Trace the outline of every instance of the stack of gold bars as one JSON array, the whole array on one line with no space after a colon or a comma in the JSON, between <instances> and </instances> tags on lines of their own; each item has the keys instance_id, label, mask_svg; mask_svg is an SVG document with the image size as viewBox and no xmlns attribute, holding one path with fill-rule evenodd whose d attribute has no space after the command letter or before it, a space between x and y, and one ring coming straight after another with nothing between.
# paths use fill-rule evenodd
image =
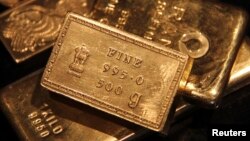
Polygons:
<instances>
[{"instance_id":1,"label":"stack of gold bars","mask_svg":"<svg viewBox=\"0 0 250 141\"><path fill-rule=\"evenodd\" d=\"M47 66L1 89L1 109L9 120L21 139L31 141L36 140L58 140L73 141L84 140L93 141L136 140L153 132L167 136L173 124L185 114L192 112L197 108L220 108L220 101L226 96L250 83L250 40L245 35L247 24L247 13L239 7L213 0L82 0L0 0L1 3L11 7L0 14L0 39L17 64L22 64L49 49L53 47L49 60L45 59Z\"/></svg>"}]
</instances>

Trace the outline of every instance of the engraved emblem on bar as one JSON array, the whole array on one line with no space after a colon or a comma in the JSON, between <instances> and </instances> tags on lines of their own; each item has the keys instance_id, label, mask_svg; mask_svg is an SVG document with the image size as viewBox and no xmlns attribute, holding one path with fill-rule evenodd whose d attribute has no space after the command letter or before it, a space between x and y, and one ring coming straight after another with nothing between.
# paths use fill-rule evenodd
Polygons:
<instances>
[{"instance_id":1,"label":"engraved emblem on bar","mask_svg":"<svg viewBox=\"0 0 250 141\"><path fill-rule=\"evenodd\" d=\"M41 84L48 89L111 114L156 131L162 131L169 115L170 109L188 60L188 56L182 53L149 41L138 36L127 33L120 30L89 19L71 13L66 16L64 24L44 73Z\"/></svg>"},{"instance_id":2,"label":"engraved emblem on bar","mask_svg":"<svg viewBox=\"0 0 250 141\"><path fill-rule=\"evenodd\" d=\"M0 15L0 27L1 31L0 34L0 38L11 55L16 62L17 63L24 61L41 52L51 47L54 43L57 37L61 27L63 19L67 12L70 11L78 13L87 16L91 8L94 5L94 1L86 0L57 0L53 1L35 0L28 0L20 5L5 12Z\"/></svg>"},{"instance_id":3,"label":"engraved emblem on bar","mask_svg":"<svg viewBox=\"0 0 250 141\"><path fill-rule=\"evenodd\" d=\"M77 47L75 50L75 54L73 62L69 65L69 73L77 77L80 77L81 75L82 72L83 74L84 70L84 64L88 58L89 56L89 52L85 46L84 44L82 47Z\"/></svg>"}]
</instances>

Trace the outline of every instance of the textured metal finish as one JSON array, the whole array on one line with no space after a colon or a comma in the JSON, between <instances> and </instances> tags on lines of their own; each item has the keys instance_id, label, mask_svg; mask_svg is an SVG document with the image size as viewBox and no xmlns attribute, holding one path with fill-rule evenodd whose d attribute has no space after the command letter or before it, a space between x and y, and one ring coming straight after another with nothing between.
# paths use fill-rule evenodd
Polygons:
<instances>
[{"instance_id":1,"label":"textured metal finish","mask_svg":"<svg viewBox=\"0 0 250 141\"><path fill-rule=\"evenodd\" d=\"M53 1L35 0L31 0L33 1L28 1L20 5L1 14L0 19L1 39L8 50L14 59L18 63L24 61L29 58L52 46L59 32L64 17L68 11L73 11L83 15L88 13L92 7L94 1L82 0L57 0Z\"/></svg>"},{"instance_id":2,"label":"textured metal finish","mask_svg":"<svg viewBox=\"0 0 250 141\"><path fill-rule=\"evenodd\" d=\"M151 1L147 0L128 1L122 1L104 0L98 1L93 11L93 1L89 2L87 1L74 2L62 0L56 3L56 7L60 7L55 10L57 14L55 14L50 17L46 16L50 23L58 24L52 21L57 21L55 15L60 14L62 16L66 13L67 9L73 9L79 13L79 11L85 13L85 16L138 35L150 40L160 43L164 45L184 52L195 58L194 62L194 66L185 89L187 92L184 94L197 100L204 105L209 103L213 104L220 99L220 95L228 79L228 75L230 71L243 31L246 21L246 17L244 12L228 5L224 5L216 2L191 0L186 1L180 0ZM9 46L8 49L14 58L18 54L25 58L15 60L18 62L26 58L23 56L30 57L41 51L39 46L52 39L56 38L54 30L59 28L45 28L47 32L53 32L48 37L44 36L44 40L39 34L32 34L25 39L24 35L16 37L17 34L27 34L32 31L25 29L30 27L22 26L21 30L25 32L14 32L16 25L23 22L15 22L4 30L6 38L13 38L11 42L5 40L5 45ZM74 9L75 5L80 6L85 6L84 10L80 10ZM39 9L47 9L48 6L36 8ZM225 23L222 27L221 20ZM33 14L37 15L37 11ZM92 14L88 15L89 11ZM13 46L8 45L13 44Z\"/></svg>"},{"instance_id":3,"label":"textured metal finish","mask_svg":"<svg viewBox=\"0 0 250 141\"><path fill-rule=\"evenodd\" d=\"M120 117L148 128L158 131L162 130L166 121L183 73L188 60L188 56L169 48L165 48L159 44L156 44L134 35L123 32L122 31L72 13L66 16L64 24L60 33L45 71L42 81L43 86L51 90L109 113Z\"/></svg>"},{"instance_id":4,"label":"textured metal finish","mask_svg":"<svg viewBox=\"0 0 250 141\"><path fill-rule=\"evenodd\" d=\"M162 44L168 47L185 52L194 58L194 65L193 67L185 89L186 91L185 95L192 98L201 104L206 106L215 105L219 101L222 92L228 80L230 71L242 39L247 19L246 13L243 11L229 5L219 3L215 1L201 0L157 0L153 1L147 0L129 0L125 1L117 0L99 0L95 6L95 10L91 11L91 18L141 36L145 38Z\"/></svg>"},{"instance_id":5,"label":"textured metal finish","mask_svg":"<svg viewBox=\"0 0 250 141\"><path fill-rule=\"evenodd\" d=\"M100 141L110 141L130 139L134 138L146 130L133 124L122 121L111 116L81 104L58 95L54 95L40 86L40 80L42 71L38 71L12 84L1 90L1 107L15 128L20 137L24 140L33 141L57 141L66 140L77 141L87 140Z\"/></svg>"},{"instance_id":6,"label":"textured metal finish","mask_svg":"<svg viewBox=\"0 0 250 141\"><path fill-rule=\"evenodd\" d=\"M10 7L12 7L17 4L21 2L21 1L25 1L23 0L0 0L0 4Z\"/></svg>"}]
</instances>

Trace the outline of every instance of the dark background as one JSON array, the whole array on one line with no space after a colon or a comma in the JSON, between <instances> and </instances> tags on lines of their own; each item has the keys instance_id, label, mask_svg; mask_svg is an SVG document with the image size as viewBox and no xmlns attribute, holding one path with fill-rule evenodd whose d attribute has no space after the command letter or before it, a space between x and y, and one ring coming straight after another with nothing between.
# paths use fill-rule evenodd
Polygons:
<instances>
[{"instance_id":1,"label":"dark background","mask_svg":"<svg viewBox=\"0 0 250 141\"><path fill-rule=\"evenodd\" d=\"M243 88L224 98L219 108L215 110L200 109L188 116L187 116L173 125L170 129L168 137L164 136L157 133L152 133L141 137L141 140L150 140L159 141L163 140L180 141L204 141L208 140L212 128L218 126L224 127L226 125L233 128L234 127L250 128L250 85ZM0 88L1 88L12 82L25 76L45 66L51 51L50 49L20 64L16 64L11 57L1 42L0 43ZM19 140L15 132L2 112L0 111L0 141L11 140ZM250 0L219 0L242 8L247 10L250 15ZM1 13L8 8L0 5L0 13ZM247 35L250 36L250 26L248 23L248 28L246 32Z\"/></svg>"}]
</instances>

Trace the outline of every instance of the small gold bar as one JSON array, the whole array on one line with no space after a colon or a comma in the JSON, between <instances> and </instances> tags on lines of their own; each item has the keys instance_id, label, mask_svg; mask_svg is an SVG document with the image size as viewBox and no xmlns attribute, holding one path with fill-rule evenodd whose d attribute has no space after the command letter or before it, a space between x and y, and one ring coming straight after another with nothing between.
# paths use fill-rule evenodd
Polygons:
<instances>
[{"instance_id":1,"label":"small gold bar","mask_svg":"<svg viewBox=\"0 0 250 141\"><path fill-rule=\"evenodd\" d=\"M45 70L41 84L50 90L91 106L153 130L158 131L162 130L166 121L181 78L188 60L188 56L182 53L149 41L135 35L130 34L117 29L83 17L73 13L69 13L66 17L65 21Z\"/></svg>"},{"instance_id":2,"label":"small gold bar","mask_svg":"<svg viewBox=\"0 0 250 141\"><path fill-rule=\"evenodd\" d=\"M222 96L223 91L228 81L230 72L241 42L243 38L247 21L247 14L243 10L227 4L216 1L202 0L156 0L152 1L148 0L126 1L119 0L115 1L109 0L98 0L95 5L95 9L91 12L91 18L126 31L132 33L174 49L179 50L189 55L194 59L193 67L184 90L186 91L184 95L192 99L194 102L204 106L216 106Z\"/></svg>"},{"instance_id":3,"label":"small gold bar","mask_svg":"<svg viewBox=\"0 0 250 141\"><path fill-rule=\"evenodd\" d=\"M43 71L40 70L6 87L1 90L1 107L22 140L33 141L76 141L80 140L99 141L115 141L136 138L140 135L143 135L146 130L131 123L126 122L110 115L106 114L87 106L81 104L59 95L55 95L40 86L40 79Z\"/></svg>"},{"instance_id":4,"label":"small gold bar","mask_svg":"<svg viewBox=\"0 0 250 141\"><path fill-rule=\"evenodd\" d=\"M92 8L94 4L94 0L28 0L15 7L8 10L0 15L0 38L3 43L9 52L16 63L20 63L49 48L52 47L58 35L60 29L62 25L63 20L67 12L70 11L78 13L82 15L87 15Z\"/></svg>"}]
</instances>

